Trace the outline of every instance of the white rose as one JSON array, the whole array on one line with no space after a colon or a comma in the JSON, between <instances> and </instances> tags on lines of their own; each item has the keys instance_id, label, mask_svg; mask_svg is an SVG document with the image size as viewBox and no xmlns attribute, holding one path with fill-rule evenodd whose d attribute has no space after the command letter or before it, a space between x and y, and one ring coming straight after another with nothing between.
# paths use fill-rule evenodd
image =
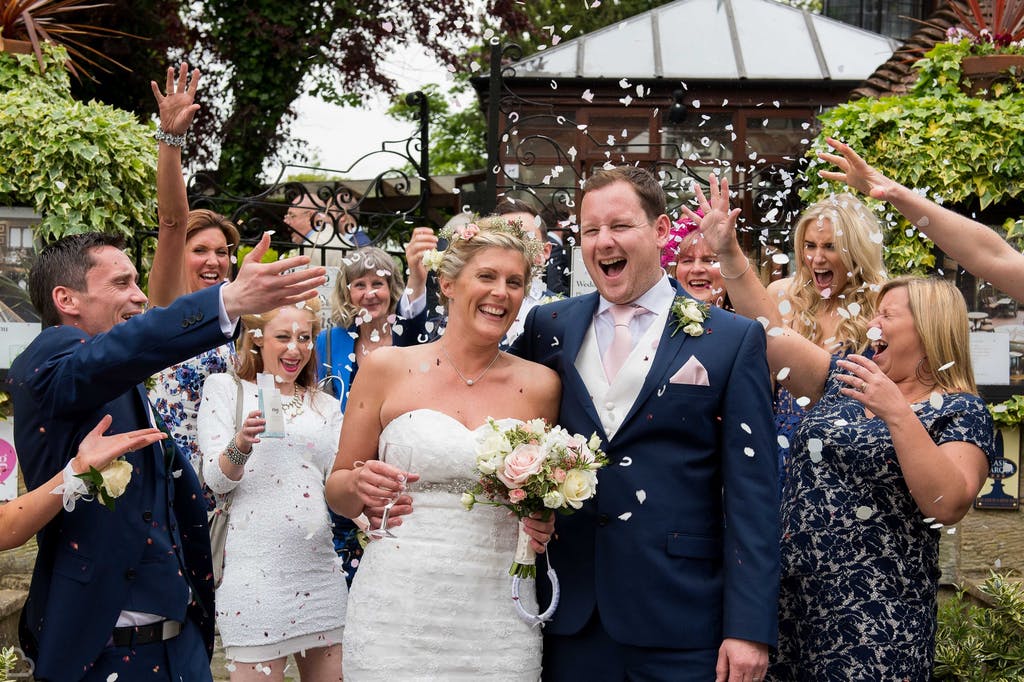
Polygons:
<instances>
[{"instance_id":1,"label":"white rose","mask_svg":"<svg viewBox=\"0 0 1024 682\"><path fill-rule=\"evenodd\" d=\"M427 270L437 272L440 268L443 258L443 254L435 249L432 249L424 253L423 258L423 265Z\"/></svg>"},{"instance_id":2,"label":"white rose","mask_svg":"<svg viewBox=\"0 0 1024 682\"><path fill-rule=\"evenodd\" d=\"M115 499L121 496L124 492L130 480L133 468L130 463L122 459L118 459L107 465L101 472L104 487L107 497L111 499Z\"/></svg>"},{"instance_id":3,"label":"white rose","mask_svg":"<svg viewBox=\"0 0 1024 682\"><path fill-rule=\"evenodd\" d=\"M535 434L542 435L546 433L547 429L547 425L544 419L537 418L527 421L525 425L527 431Z\"/></svg>"},{"instance_id":4,"label":"white rose","mask_svg":"<svg viewBox=\"0 0 1024 682\"><path fill-rule=\"evenodd\" d=\"M543 503L546 508L553 509L561 508L565 503L565 498L561 492L557 489L551 491L544 495L543 499Z\"/></svg>"},{"instance_id":5,"label":"white rose","mask_svg":"<svg viewBox=\"0 0 1024 682\"><path fill-rule=\"evenodd\" d=\"M598 437L595 431L590 438L588 443L588 447L593 451L599 450L601 446L601 440L599 436Z\"/></svg>"},{"instance_id":6,"label":"white rose","mask_svg":"<svg viewBox=\"0 0 1024 682\"><path fill-rule=\"evenodd\" d=\"M691 323L684 326L683 329L684 332L692 337L698 337L704 334L704 330L700 323Z\"/></svg>"},{"instance_id":7,"label":"white rose","mask_svg":"<svg viewBox=\"0 0 1024 682\"><path fill-rule=\"evenodd\" d=\"M559 488L567 503L575 509L581 508L583 502L593 497L596 492L597 476L595 472L589 470L571 469L566 474L565 480Z\"/></svg>"},{"instance_id":8,"label":"white rose","mask_svg":"<svg viewBox=\"0 0 1024 682\"><path fill-rule=\"evenodd\" d=\"M476 502L475 497L472 493L467 492L463 493L460 500L463 507L468 511L472 509Z\"/></svg>"}]
</instances>

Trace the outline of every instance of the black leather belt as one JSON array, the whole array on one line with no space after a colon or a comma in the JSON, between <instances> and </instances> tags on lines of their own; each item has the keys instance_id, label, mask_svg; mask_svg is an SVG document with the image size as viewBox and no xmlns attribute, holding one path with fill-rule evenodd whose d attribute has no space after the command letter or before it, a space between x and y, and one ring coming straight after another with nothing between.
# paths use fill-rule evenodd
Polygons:
<instances>
[{"instance_id":1,"label":"black leather belt","mask_svg":"<svg viewBox=\"0 0 1024 682\"><path fill-rule=\"evenodd\" d=\"M143 645L171 639L177 636L182 631L182 624L176 621L166 620L155 623L145 625L118 627L114 627L111 639L111 645L121 647Z\"/></svg>"}]
</instances>

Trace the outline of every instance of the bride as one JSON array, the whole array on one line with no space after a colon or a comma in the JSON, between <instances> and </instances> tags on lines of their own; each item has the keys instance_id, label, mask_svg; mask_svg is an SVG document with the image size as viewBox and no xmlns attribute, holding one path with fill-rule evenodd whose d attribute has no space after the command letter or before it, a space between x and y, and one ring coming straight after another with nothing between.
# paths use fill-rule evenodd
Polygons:
<instances>
[{"instance_id":1,"label":"bride","mask_svg":"<svg viewBox=\"0 0 1024 682\"><path fill-rule=\"evenodd\" d=\"M434 343L406 348L384 347L364 359L349 398L335 466L326 486L330 507L349 518L382 506L392 497L407 489L392 510L388 525L396 537L372 541L367 548L349 597L344 640L344 677L350 682L371 679L455 679L536 680L540 678L541 634L516 618L508 571L515 552L517 521L501 508L478 507L467 513L460 504L461 493L473 485L476 437L490 416L499 422L543 418L554 424L561 394L558 376L547 368L501 352L497 347L515 318L530 281L535 243L514 225L497 222L464 226L441 255L438 269L441 301L448 307L448 325L444 336ZM523 523L535 550L542 553L555 525L553 520L525 519ZM531 583L519 593L526 609L538 609Z\"/></svg>"}]
</instances>

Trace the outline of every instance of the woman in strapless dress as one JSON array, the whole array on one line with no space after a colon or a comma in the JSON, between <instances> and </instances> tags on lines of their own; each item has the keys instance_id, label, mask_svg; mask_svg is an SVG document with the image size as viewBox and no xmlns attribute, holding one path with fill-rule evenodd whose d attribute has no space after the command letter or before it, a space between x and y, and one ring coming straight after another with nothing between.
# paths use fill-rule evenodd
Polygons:
<instances>
[{"instance_id":1,"label":"woman in strapless dress","mask_svg":"<svg viewBox=\"0 0 1024 682\"><path fill-rule=\"evenodd\" d=\"M400 493L387 524L392 535L369 543L350 593L344 638L344 673L347 681L411 679L536 680L540 677L541 633L517 618L508 569L513 558L519 521L500 508L482 507L466 512L459 498L473 484L477 435L489 417L506 424L540 417L555 423L560 395L559 377L551 370L499 351L498 345L514 319L531 280L536 248L517 226L490 220L453 235L438 267L441 299L448 311L447 333L435 343L406 348L383 348L364 359L350 395L335 467L327 483L328 502L337 512L352 518L365 511L379 523L380 507ZM523 523L536 551L542 551L554 528L553 520L525 519ZM538 608L530 582L519 593L527 609Z\"/></svg>"}]
</instances>

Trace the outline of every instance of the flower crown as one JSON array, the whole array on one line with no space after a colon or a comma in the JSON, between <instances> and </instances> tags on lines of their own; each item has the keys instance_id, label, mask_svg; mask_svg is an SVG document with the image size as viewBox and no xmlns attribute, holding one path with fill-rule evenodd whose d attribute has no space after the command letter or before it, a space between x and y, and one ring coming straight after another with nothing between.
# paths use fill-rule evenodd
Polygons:
<instances>
[{"instance_id":1,"label":"flower crown","mask_svg":"<svg viewBox=\"0 0 1024 682\"><path fill-rule=\"evenodd\" d=\"M507 221L502 216L490 216L483 218L475 218L469 222L455 226L446 227L439 232L439 237L448 242L448 247L442 250L433 249L425 253L423 257L423 263L428 270L438 273L446 253L460 240L469 241L482 232L493 232L505 234L524 244L527 256L531 264L535 262L537 258L543 251L543 242L537 239L530 233L524 230L520 220Z\"/></svg>"}]
</instances>

